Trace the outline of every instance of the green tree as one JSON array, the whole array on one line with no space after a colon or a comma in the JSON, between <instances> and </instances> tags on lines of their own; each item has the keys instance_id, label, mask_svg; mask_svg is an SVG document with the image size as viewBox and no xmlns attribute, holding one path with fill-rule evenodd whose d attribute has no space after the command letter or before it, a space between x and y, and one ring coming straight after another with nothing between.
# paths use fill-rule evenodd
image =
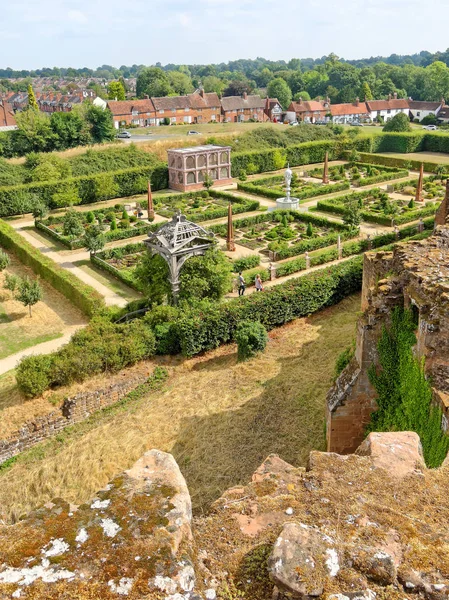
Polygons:
<instances>
[{"instance_id":1,"label":"green tree","mask_svg":"<svg viewBox=\"0 0 449 600\"><path fill-rule=\"evenodd\" d=\"M29 84L27 89L28 99L28 108L37 111L39 111L39 107L36 98L31 84Z\"/></svg>"},{"instance_id":2,"label":"green tree","mask_svg":"<svg viewBox=\"0 0 449 600\"><path fill-rule=\"evenodd\" d=\"M76 189L73 185L66 185L63 190L52 195L52 205L59 208L74 206L80 204L81 200Z\"/></svg>"},{"instance_id":3,"label":"green tree","mask_svg":"<svg viewBox=\"0 0 449 600\"><path fill-rule=\"evenodd\" d=\"M112 115L109 109L104 110L100 107L90 104L85 111L85 118L89 127L91 140L95 143L102 143L106 141L111 141L115 139L116 132L114 126Z\"/></svg>"},{"instance_id":4,"label":"green tree","mask_svg":"<svg viewBox=\"0 0 449 600\"><path fill-rule=\"evenodd\" d=\"M268 335L266 329L260 322L246 321L241 321L238 326L235 335L238 348L238 360L241 361L248 360L264 350L268 341Z\"/></svg>"},{"instance_id":5,"label":"green tree","mask_svg":"<svg viewBox=\"0 0 449 600\"><path fill-rule=\"evenodd\" d=\"M210 75L205 77L202 81L203 88L206 93L210 93L215 92L216 94L221 95L225 87L225 83L222 80L215 76Z\"/></svg>"},{"instance_id":6,"label":"green tree","mask_svg":"<svg viewBox=\"0 0 449 600\"><path fill-rule=\"evenodd\" d=\"M351 202L346 209L343 215L343 222L353 228L357 228L361 223L361 219L360 210L356 202Z\"/></svg>"},{"instance_id":7,"label":"green tree","mask_svg":"<svg viewBox=\"0 0 449 600\"><path fill-rule=\"evenodd\" d=\"M170 71L168 74L169 83L174 92L179 95L185 95L194 92L194 87L191 80L189 76L179 71Z\"/></svg>"},{"instance_id":8,"label":"green tree","mask_svg":"<svg viewBox=\"0 0 449 600\"><path fill-rule=\"evenodd\" d=\"M63 220L63 235L72 238L77 238L81 236L84 232L82 221L80 214L73 209L69 209L65 214Z\"/></svg>"},{"instance_id":9,"label":"green tree","mask_svg":"<svg viewBox=\"0 0 449 600\"><path fill-rule=\"evenodd\" d=\"M399 113L393 117L384 125L383 130L385 132L406 132L411 131L410 121L407 115L403 113Z\"/></svg>"},{"instance_id":10,"label":"green tree","mask_svg":"<svg viewBox=\"0 0 449 600\"><path fill-rule=\"evenodd\" d=\"M36 220L41 220L45 218L45 217L48 213L48 206L42 201L36 201L38 202L34 203L32 212L33 216Z\"/></svg>"},{"instance_id":11,"label":"green tree","mask_svg":"<svg viewBox=\"0 0 449 600\"><path fill-rule=\"evenodd\" d=\"M50 120L50 126L56 137L55 144L55 149L65 149L88 144L91 138L89 125L83 116L83 114L76 106L71 112L56 112L51 115Z\"/></svg>"},{"instance_id":12,"label":"green tree","mask_svg":"<svg viewBox=\"0 0 449 600\"><path fill-rule=\"evenodd\" d=\"M13 274L6 273L5 275L5 279L3 287L9 291L13 293L14 293L18 286L20 281L19 277Z\"/></svg>"},{"instance_id":13,"label":"green tree","mask_svg":"<svg viewBox=\"0 0 449 600\"><path fill-rule=\"evenodd\" d=\"M219 300L226 293L230 290L232 281L232 267L230 262L224 253L215 248L211 248L202 256L190 258L184 265L181 271L180 278L180 292L179 296L180 300L185 300L190 303L193 300L201 300L207 298L213 300Z\"/></svg>"},{"instance_id":14,"label":"green tree","mask_svg":"<svg viewBox=\"0 0 449 600\"><path fill-rule=\"evenodd\" d=\"M270 98L277 98L284 109L287 109L291 102L292 98L292 93L290 88L285 80L281 78L275 78L268 83L267 93Z\"/></svg>"},{"instance_id":15,"label":"green tree","mask_svg":"<svg viewBox=\"0 0 449 600\"><path fill-rule=\"evenodd\" d=\"M447 175L447 168L445 165L439 164L441 165L438 165L435 171L436 176L439 177L441 183L443 180Z\"/></svg>"},{"instance_id":16,"label":"green tree","mask_svg":"<svg viewBox=\"0 0 449 600\"><path fill-rule=\"evenodd\" d=\"M117 197L119 192L119 187L115 180L113 175L105 173L98 176L95 180L94 186L95 188L95 196L98 201Z\"/></svg>"},{"instance_id":17,"label":"green tree","mask_svg":"<svg viewBox=\"0 0 449 600\"><path fill-rule=\"evenodd\" d=\"M25 307L29 307L29 312L31 318L32 315L32 306L33 306L42 299L42 289L39 283L38 279L32 281L27 277L20 281L16 292L15 299L22 303Z\"/></svg>"},{"instance_id":18,"label":"green tree","mask_svg":"<svg viewBox=\"0 0 449 600\"><path fill-rule=\"evenodd\" d=\"M108 98L112 100L125 101L126 97L125 89L123 85L120 81L113 81L108 84Z\"/></svg>"},{"instance_id":19,"label":"green tree","mask_svg":"<svg viewBox=\"0 0 449 600\"><path fill-rule=\"evenodd\" d=\"M53 149L57 138L55 134L51 129L50 120L47 115L33 109L31 109L16 114L16 119L18 131L13 132L14 148L15 153L19 155L24 155L33 152L45 152Z\"/></svg>"},{"instance_id":20,"label":"green tree","mask_svg":"<svg viewBox=\"0 0 449 600\"><path fill-rule=\"evenodd\" d=\"M294 98L293 98L295 102L299 101L301 99L305 101L309 101L311 100L311 96L310 95L307 91L303 90L296 93L295 92Z\"/></svg>"},{"instance_id":21,"label":"green tree","mask_svg":"<svg viewBox=\"0 0 449 600\"><path fill-rule=\"evenodd\" d=\"M170 95L173 91L166 73L161 68L155 67L145 67L138 74L136 85L136 94L138 98L142 98L147 95L151 97L162 97Z\"/></svg>"},{"instance_id":22,"label":"green tree","mask_svg":"<svg viewBox=\"0 0 449 600\"><path fill-rule=\"evenodd\" d=\"M362 100L373 100L373 95L370 87L368 83L366 81L362 83L362 84L360 92L360 96Z\"/></svg>"},{"instance_id":23,"label":"green tree","mask_svg":"<svg viewBox=\"0 0 449 600\"><path fill-rule=\"evenodd\" d=\"M92 225L87 228L85 233L84 240L85 247L91 254L95 254L103 249L105 244L105 238L100 227L98 226Z\"/></svg>"},{"instance_id":24,"label":"green tree","mask_svg":"<svg viewBox=\"0 0 449 600\"><path fill-rule=\"evenodd\" d=\"M204 176L203 185L208 191L213 185L214 181L211 176L207 173Z\"/></svg>"},{"instance_id":25,"label":"green tree","mask_svg":"<svg viewBox=\"0 0 449 600\"><path fill-rule=\"evenodd\" d=\"M10 259L7 253L0 249L0 272L7 268L10 263Z\"/></svg>"},{"instance_id":26,"label":"green tree","mask_svg":"<svg viewBox=\"0 0 449 600\"><path fill-rule=\"evenodd\" d=\"M169 281L169 273L168 266L164 259L158 255L152 255L146 252L142 256L134 271L134 277L141 285L144 293L147 298L150 305L155 305L162 304L165 300L171 296L171 287Z\"/></svg>"}]
</instances>

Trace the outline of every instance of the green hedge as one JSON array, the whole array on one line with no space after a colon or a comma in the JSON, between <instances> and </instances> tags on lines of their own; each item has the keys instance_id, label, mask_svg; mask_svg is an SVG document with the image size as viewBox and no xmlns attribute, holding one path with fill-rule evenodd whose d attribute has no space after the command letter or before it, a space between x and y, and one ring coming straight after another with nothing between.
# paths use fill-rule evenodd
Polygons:
<instances>
[{"instance_id":1,"label":"green hedge","mask_svg":"<svg viewBox=\"0 0 449 600\"><path fill-rule=\"evenodd\" d=\"M325 195L349 189L350 185L349 181L326 185L320 185L315 184L315 187L307 187L292 194L302 200L318 196ZM276 199L285 196L285 191L281 188L268 188L261 186L256 183L242 183L238 182L238 190L239 190L269 198Z\"/></svg>"},{"instance_id":2,"label":"green hedge","mask_svg":"<svg viewBox=\"0 0 449 600\"><path fill-rule=\"evenodd\" d=\"M433 133L422 131L411 131L413 132L395 133L383 133L379 135L369 136L362 135L356 138L354 142L354 148L360 152L369 153L396 152L394 153L412 153L426 151L449 153L449 135L442 133Z\"/></svg>"},{"instance_id":3,"label":"green hedge","mask_svg":"<svg viewBox=\"0 0 449 600\"><path fill-rule=\"evenodd\" d=\"M89 316L93 315L105 307L103 296L90 286L81 281L69 271L60 266L37 250L8 224L0 219L0 243L2 247L15 253L21 262L28 266L38 275L48 282L57 290L69 299L72 303Z\"/></svg>"},{"instance_id":4,"label":"green hedge","mask_svg":"<svg viewBox=\"0 0 449 600\"><path fill-rule=\"evenodd\" d=\"M90 261L95 265L101 269L106 271L112 274L116 278L137 291L143 292L143 287L141 283L135 278L133 273L125 269L118 269L104 260L99 254L95 255L90 253Z\"/></svg>"},{"instance_id":5,"label":"green hedge","mask_svg":"<svg viewBox=\"0 0 449 600\"><path fill-rule=\"evenodd\" d=\"M404 167L406 163L411 163L411 169L418 171L423 163L425 172L434 173L438 167L440 163L424 161L414 160L405 157L401 158L363 153L363 151L360 155L363 162L376 165L381 165L395 167Z\"/></svg>"},{"instance_id":6,"label":"green hedge","mask_svg":"<svg viewBox=\"0 0 449 600\"><path fill-rule=\"evenodd\" d=\"M0 188L0 217L9 216L31 212L36 202L42 201L51 208L55 208L53 198L55 194L66 192L74 188L81 199L81 204L88 204L116 197L125 197L145 193L147 189L147 182L150 178L153 190L159 190L167 187L168 170L166 164L154 167L138 167L117 171L86 176L74 177L63 180L44 182L37 182ZM98 197L95 183L105 177L111 177L118 191L114 195L106 196L102 193L100 198Z\"/></svg>"},{"instance_id":7,"label":"green hedge","mask_svg":"<svg viewBox=\"0 0 449 600\"><path fill-rule=\"evenodd\" d=\"M320 162L324 161L326 151L329 152L329 159L334 160L337 156L338 146L336 141L328 140L322 141L315 141L294 145L281 149L278 148L266 150L237 153L233 153L231 157L232 167L232 176L237 177L243 172L248 172L248 165L253 165L257 173L273 171L279 170L283 165L279 166L279 156L285 159L285 164L289 163L291 167Z\"/></svg>"}]
</instances>

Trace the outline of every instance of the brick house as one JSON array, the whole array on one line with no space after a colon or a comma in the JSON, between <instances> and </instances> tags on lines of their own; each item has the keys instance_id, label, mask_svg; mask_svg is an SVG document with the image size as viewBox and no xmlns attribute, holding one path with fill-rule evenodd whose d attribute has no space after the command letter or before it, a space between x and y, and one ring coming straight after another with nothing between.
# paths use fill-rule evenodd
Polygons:
<instances>
[{"instance_id":1,"label":"brick house","mask_svg":"<svg viewBox=\"0 0 449 600\"><path fill-rule=\"evenodd\" d=\"M242 122L252 120L260 122L268 121L268 117L265 113L265 109L266 101L257 95L248 95L244 92L243 96L228 96L221 99L222 116L223 122Z\"/></svg>"},{"instance_id":2,"label":"brick house","mask_svg":"<svg viewBox=\"0 0 449 600\"><path fill-rule=\"evenodd\" d=\"M283 110L281 105L277 98L267 98L266 100L265 107L264 111L266 115L271 122L283 122Z\"/></svg>"},{"instance_id":3,"label":"brick house","mask_svg":"<svg viewBox=\"0 0 449 600\"><path fill-rule=\"evenodd\" d=\"M438 122L442 124L446 124L449 123L449 106L446 105L442 107L438 113L437 118L438 118Z\"/></svg>"},{"instance_id":4,"label":"brick house","mask_svg":"<svg viewBox=\"0 0 449 600\"><path fill-rule=\"evenodd\" d=\"M11 105L4 101L0 100L0 131L6 131L10 130L17 129L16 121L15 119L13 110Z\"/></svg>"},{"instance_id":5,"label":"brick house","mask_svg":"<svg viewBox=\"0 0 449 600\"><path fill-rule=\"evenodd\" d=\"M371 120L375 120L381 116L385 122L400 113L403 113L409 115L409 99L398 99L396 93L392 96L390 94L387 100L370 100L366 102L370 115Z\"/></svg>"},{"instance_id":6,"label":"brick house","mask_svg":"<svg viewBox=\"0 0 449 600\"><path fill-rule=\"evenodd\" d=\"M117 130L120 127L132 124L140 126L155 125L156 113L154 105L151 99L146 98L141 100L119 101L108 101L107 106L111 112L113 117L114 125Z\"/></svg>"},{"instance_id":7,"label":"brick house","mask_svg":"<svg viewBox=\"0 0 449 600\"><path fill-rule=\"evenodd\" d=\"M326 100L317 100L303 101L301 97L299 101L291 103L287 110L287 120L291 121L301 121L307 123L314 123L317 121L323 121L325 120L330 108L330 101L328 97Z\"/></svg>"},{"instance_id":8,"label":"brick house","mask_svg":"<svg viewBox=\"0 0 449 600\"><path fill-rule=\"evenodd\" d=\"M346 103L331 105L330 108L331 119L333 124L344 124L352 122L362 122L370 120L370 114L366 104L366 102L360 102L358 98L352 103Z\"/></svg>"},{"instance_id":9,"label":"brick house","mask_svg":"<svg viewBox=\"0 0 449 600\"><path fill-rule=\"evenodd\" d=\"M159 125L165 121L165 119L169 119L170 124L188 124L207 123L211 121L215 121L220 122L220 101L216 93L205 93L202 89L199 93L195 93L182 96L171 97L151 98L156 113L154 125Z\"/></svg>"}]
</instances>

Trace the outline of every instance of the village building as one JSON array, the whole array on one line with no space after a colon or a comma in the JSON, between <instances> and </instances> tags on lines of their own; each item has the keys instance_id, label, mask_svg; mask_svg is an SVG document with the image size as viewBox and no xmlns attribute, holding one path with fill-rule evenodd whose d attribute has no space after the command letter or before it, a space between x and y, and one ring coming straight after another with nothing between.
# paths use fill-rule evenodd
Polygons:
<instances>
[{"instance_id":1,"label":"village building","mask_svg":"<svg viewBox=\"0 0 449 600\"><path fill-rule=\"evenodd\" d=\"M291 122L295 121L309 123L314 123L318 121L325 121L330 109L330 99L322 100L315 100L305 101L301 98L296 102L292 102L287 110L286 117L287 121Z\"/></svg>"},{"instance_id":2,"label":"village building","mask_svg":"<svg viewBox=\"0 0 449 600\"><path fill-rule=\"evenodd\" d=\"M402 113L409 115L409 99L398 99L396 93L392 96L390 94L387 100L372 100L366 101L367 106L371 120L374 121L379 119L379 116L385 122L389 120L398 114Z\"/></svg>"},{"instance_id":3,"label":"village building","mask_svg":"<svg viewBox=\"0 0 449 600\"><path fill-rule=\"evenodd\" d=\"M169 124L193 124L214 122L220 122L221 110L220 101L216 93L205 93L202 89L200 92L181 96L171 97L151 98L156 113L154 122L149 123L152 125Z\"/></svg>"},{"instance_id":4,"label":"village building","mask_svg":"<svg viewBox=\"0 0 449 600\"><path fill-rule=\"evenodd\" d=\"M229 96L221 98L222 118L223 122L241 122L253 120L254 121L261 122L268 121L268 117L265 112L266 101L257 95L248 95L244 92L243 96Z\"/></svg>"},{"instance_id":5,"label":"village building","mask_svg":"<svg viewBox=\"0 0 449 600\"><path fill-rule=\"evenodd\" d=\"M366 102L360 102L358 98L352 103L346 103L331 105L330 108L331 119L333 124L344 124L354 122L366 122L371 120L369 111Z\"/></svg>"},{"instance_id":6,"label":"village building","mask_svg":"<svg viewBox=\"0 0 449 600\"><path fill-rule=\"evenodd\" d=\"M17 129L16 121L14 116L14 112L11 105L8 103L0 100L0 131L7 131Z\"/></svg>"},{"instance_id":7,"label":"village building","mask_svg":"<svg viewBox=\"0 0 449 600\"><path fill-rule=\"evenodd\" d=\"M449 106L445 105L439 111L437 116L438 122L442 124L446 124L449 123Z\"/></svg>"},{"instance_id":8,"label":"village building","mask_svg":"<svg viewBox=\"0 0 449 600\"><path fill-rule=\"evenodd\" d=\"M146 98L141 100L119 101L108 101L107 106L112 114L115 128L125 127L131 124L142 127L155 124L156 116L154 104L151 99Z\"/></svg>"},{"instance_id":9,"label":"village building","mask_svg":"<svg viewBox=\"0 0 449 600\"><path fill-rule=\"evenodd\" d=\"M265 106L265 114L271 122L283 122L283 110L281 105L277 98L267 98Z\"/></svg>"},{"instance_id":10,"label":"village building","mask_svg":"<svg viewBox=\"0 0 449 600\"><path fill-rule=\"evenodd\" d=\"M409 108L412 120L418 119L416 120L421 121L426 117L433 114L436 118L440 111L443 107L445 103L444 99L438 102L420 101L414 101L411 99L409 99Z\"/></svg>"},{"instance_id":11,"label":"village building","mask_svg":"<svg viewBox=\"0 0 449 600\"><path fill-rule=\"evenodd\" d=\"M230 156L231 148L212 145L205 145L196 147L168 150L169 188L182 192L203 189L204 185L205 176L209 175L215 184L221 185L225 185L232 182L231 171L231 161Z\"/></svg>"}]
</instances>

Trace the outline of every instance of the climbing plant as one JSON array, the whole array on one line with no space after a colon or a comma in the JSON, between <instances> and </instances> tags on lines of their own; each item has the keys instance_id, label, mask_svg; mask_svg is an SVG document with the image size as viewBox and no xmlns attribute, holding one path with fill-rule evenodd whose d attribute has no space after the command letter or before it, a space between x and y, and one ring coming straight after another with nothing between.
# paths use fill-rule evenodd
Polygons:
<instances>
[{"instance_id":1,"label":"climbing plant","mask_svg":"<svg viewBox=\"0 0 449 600\"><path fill-rule=\"evenodd\" d=\"M372 416L368 431L415 431L420 437L427 467L439 467L445 458L449 448L449 438L441 429L442 410L432 403L432 388L425 376L423 363L416 359L411 349L416 343L415 331L416 327L412 311L395 308L392 314L391 327L384 328L378 344L379 368L372 365L369 371L369 378L378 395L376 399L379 408Z\"/></svg>"}]
</instances>

